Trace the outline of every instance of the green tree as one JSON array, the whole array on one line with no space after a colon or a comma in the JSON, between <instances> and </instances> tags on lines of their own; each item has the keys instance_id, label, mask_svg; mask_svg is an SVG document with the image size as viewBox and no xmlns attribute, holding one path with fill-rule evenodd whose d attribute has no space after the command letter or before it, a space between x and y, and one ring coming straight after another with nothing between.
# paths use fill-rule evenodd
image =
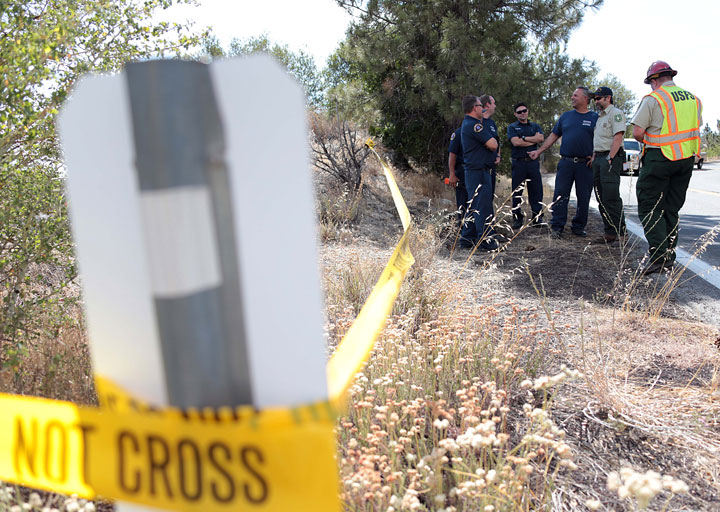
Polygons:
<instances>
[{"instance_id":1,"label":"green tree","mask_svg":"<svg viewBox=\"0 0 720 512\"><path fill-rule=\"evenodd\" d=\"M715 158L720 156L720 120L717 120L718 134L711 129L709 124L705 124L701 132L701 149L707 152L707 158Z\"/></svg>"},{"instance_id":2,"label":"green tree","mask_svg":"<svg viewBox=\"0 0 720 512\"><path fill-rule=\"evenodd\" d=\"M287 45L283 45L270 41L266 34L245 39L234 38L231 42L228 52L224 50L215 36L210 35L204 39L202 55L211 59L225 57L234 57L250 55L258 53L267 53L276 58L300 84L304 88L309 105L314 108L320 107L323 101L324 87L322 74L318 70L313 57L301 50L295 52L291 51Z\"/></svg>"},{"instance_id":3,"label":"green tree","mask_svg":"<svg viewBox=\"0 0 720 512\"><path fill-rule=\"evenodd\" d=\"M601 1L514 0L507 2L456 0L438 0L431 2L406 2L398 0L338 0L355 18L349 30L347 39L330 60L328 105L347 116L346 102L349 96L360 98L350 106L365 104L365 117L374 121L370 130L396 151L400 162L412 159L422 165L441 170L444 166L444 148L450 134L463 117L460 104L464 94L493 94L498 104L497 119L502 130L504 122L512 121L512 103L523 100L531 104L536 120L549 124L560 111L568 108L571 90L594 75L593 66L580 60L569 59L562 49L572 29L580 24L585 8L600 6Z\"/></svg>"},{"instance_id":4,"label":"green tree","mask_svg":"<svg viewBox=\"0 0 720 512\"><path fill-rule=\"evenodd\" d=\"M62 180L62 168L54 125L55 115L77 79L86 72L116 72L126 61L178 53L198 43L199 39L192 36L187 25L152 22L154 13L173 4L173 0L0 0L0 170L0 364L15 366L20 362L23 345L40 336L53 336L63 320L64 287L76 276Z\"/></svg>"},{"instance_id":5,"label":"green tree","mask_svg":"<svg viewBox=\"0 0 720 512\"><path fill-rule=\"evenodd\" d=\"M603 78L592 80L590 90L595 91L599 86L605 86L610 88L613 92L613 104L618 108L624 112L628 120L632 119L637 102L637 98L635 94L625 86L623 82L616 76L611 74L607 74Z\"/></svg>"}]
</instances>

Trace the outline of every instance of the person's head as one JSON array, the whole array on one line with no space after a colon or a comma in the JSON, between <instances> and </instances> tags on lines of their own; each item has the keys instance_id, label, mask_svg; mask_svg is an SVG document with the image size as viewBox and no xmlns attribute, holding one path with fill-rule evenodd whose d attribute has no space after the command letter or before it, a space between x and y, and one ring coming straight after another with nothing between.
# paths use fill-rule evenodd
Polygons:
<instances>
[{"instance_id":1,"label":"person's head","mask_svg":"<svg viewBox=\"0 0 720 512\"><path fill-rule=\"evenodd\" d=\"M484 94L486 95L482 95L478 98L482 106L483 110L483 114L487 117L489 117L493 115L495 111L496 105L494 98L490 95Z\"/></svg>"},{"instance_id":2,"label":"person's head","mask_svg":"<svg viewBox=\"0 0 720 512\"><path fill-rule=\"evenodd\" d=\"M593 93L591 95L594 100L596 105L603 110L613 103L613 92L609 87L601 86Z\"/></svg>"},{"instance_id":3,"label":"person's head","mask_svg":"<svg viewBox=\"0 0 720 512\"><path fill-rule=\"evenodd\" d=\"M653 90L655 90L666 82L671 81L676 74L677 76L677 71L671 68L669 64L664 61L655 61L649 66L644 83L649 84Z\"/></svg>"},{"instance_id":4,"label":"person's head","mask_svg":"<svg viewBox=\"0 0 720 512\"><path fill-rule=\"evenodd\" d=\"M515 117L521 122L527 122L528 117L529 113L529 110L525 102L520 102L515 104L513 108Z\"/></svg>"},{"instance_id":5,"label":"person's head","mask_svg":"<svg viewBox=\"0 0 720 512\"><path fill-rule=\"evenodd\" d=\"M571 97L571 104L574 109L586 109L590 101L590 96L588 88L584 86L578 86L574 91Z\"/></svg>"},{"instance_id":6,"label":"person's head","mask_svg":"<svg viewBox=\"0 0 720 512\"><path fill-rule=\"evenodd\" d=\"M463 97L462 104L464 114L472 114L476 108L482 107L479 101L477 96L473 95L467 95Z\"/></svg>"}]
</instances>

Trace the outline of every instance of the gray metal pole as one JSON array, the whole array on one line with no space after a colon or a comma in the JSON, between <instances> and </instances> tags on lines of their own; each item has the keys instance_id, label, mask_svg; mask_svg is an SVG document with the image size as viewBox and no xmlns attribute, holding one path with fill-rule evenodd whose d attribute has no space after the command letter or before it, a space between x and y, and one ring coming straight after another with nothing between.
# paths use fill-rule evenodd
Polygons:
<instances>
[{"instance_id":1,"label":"gray metal pole","mask_svg":"<svg viewBox=\"0 0 720 512\"><path fill-rule=\"evenodd\" d=\"M149 248L154 297L170 405L181 407L228 406L252 404L250 367L243 326L233 215L222 125L208 67L200 63L180 61L149 61L128 65L126 74L130 100L137 175L144 212L146 244Z\"/></svg>"}]
</instances>

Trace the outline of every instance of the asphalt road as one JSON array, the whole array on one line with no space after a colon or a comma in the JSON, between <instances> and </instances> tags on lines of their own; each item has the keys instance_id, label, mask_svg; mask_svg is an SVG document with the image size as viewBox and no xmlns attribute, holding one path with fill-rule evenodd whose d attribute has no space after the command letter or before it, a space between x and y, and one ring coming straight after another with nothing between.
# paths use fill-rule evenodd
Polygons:
<instances>
[{"instance_id":1,"label":"asphalt road","mask_svg":"<svg viewBox=\"0 0 720 512\"><path fill-rule=\"evenodd\" d=\"M698 240L714 228L720 229L720 161L704 163L702 170L694 169L687 195L685 204L680 212L680 237L677 254L677 262L687 266L689 270L700 276L718 290L720 287L720 236L707 246L703 254L697 254ZM621 177L621 193L625 207L628 230L645 241L644 233L637 212L637 204L635 188L637 177ZM544 181L551 191L554 187L555 173L544 175ZM594 193L590 205L597 209ZM574 186L570 198L575 201Z\"/></svg>"},{"instance_id":2,"label":"asphalt road","mask_svg":"<svg viewBox=\"0 0 720 512\"><path fill-rule=\"evenodd\" d=\"M704 163L702 170L694 169L687 195L685 204L680 212L680 232L679 247L692 255L696 252L698 240L712 229L720 227L720 162ZM626 212L626 218L640 225L637 213L637 203L635 189L636 177L621 177L621 192ZM720 240L716 239L699 258L712 267L720 266Z\"/></svg>"}]
</instances>

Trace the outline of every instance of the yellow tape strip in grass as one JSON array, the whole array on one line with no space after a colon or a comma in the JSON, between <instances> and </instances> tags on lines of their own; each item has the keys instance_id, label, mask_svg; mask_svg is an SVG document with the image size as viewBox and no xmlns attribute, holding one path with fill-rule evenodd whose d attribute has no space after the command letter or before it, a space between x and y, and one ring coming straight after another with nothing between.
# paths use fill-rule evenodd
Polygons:
<instances>
[{"instance_id":1,"label":"yellow tape strip in grass","mask_svg":"<svg viewBox=\"0 0 720 512\"><path fill-rule=\"evenodd\" d=\"M258 412L249 407L184 413L173 409L137 412L122 408L122 412L98 408L78 407L70 403L0 394L0 478L27 486L90 498L98 495L170 510L189 511L231 510L294 511L340 510L336 461L335 414L326 404L290 409L269 409Z\"/></svg>"},{"instance_id":2,"label":"yellow tape strip in grass","mask_svg":"<svg viewBox=\"0 0 720 512\"><path fill-rule=\"evenodd\" d=\"M411 218L398 186L389 168L375 150L373 141L369 138L366 144L380 161L397 210L404 229L404 234L396 247L379 279L354 322L334 352L327 366L329 393L330 400L338 409L342 408L347 392L355 377L369 357L376 340L381 331L397 297L402 283L407 272L414 262L414 258L409 249L409 236L411 224Z\"/></svg>"},{"instance_id":3,"label":"yellow tape strip in grass","mask_svg":"<svg viewBox=\"0 0 720 512\"><path fill-rule=\"evenodd\" d=\"M414 262L408 243L410 215L391 171L374 149L372 139L367 144L380 161L405 231L381 276L355 321L327 364L329 401L291 409L285 408L257 410L247 407L180 411L172 408L156 410L104 379L96 379L101 408L80 407L72 403L0 393L0 479L31 487L89 498L98 496L178 511L249 510L264 512L307 512L340 510L335 429L338 408L344 405L348 388L366 361L394 303L405 275Z\"/></svg>"}]
</instances>

